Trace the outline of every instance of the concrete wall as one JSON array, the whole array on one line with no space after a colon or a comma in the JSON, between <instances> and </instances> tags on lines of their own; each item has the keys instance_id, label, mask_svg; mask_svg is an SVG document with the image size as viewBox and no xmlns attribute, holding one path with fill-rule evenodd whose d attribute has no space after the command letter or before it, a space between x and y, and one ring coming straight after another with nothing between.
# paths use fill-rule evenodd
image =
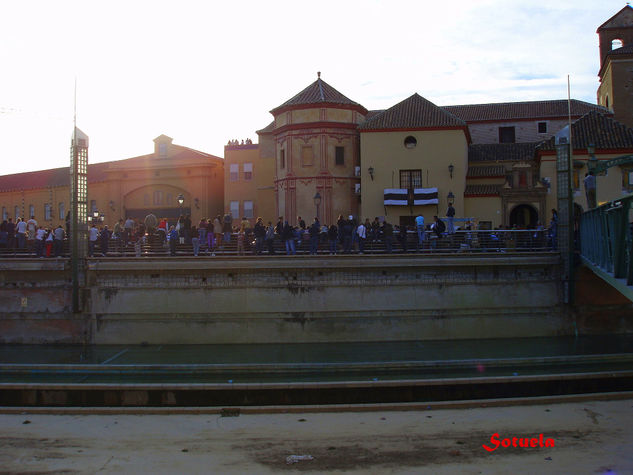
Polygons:
<instances>
[{"instance_id":1,"label":"concrete wall","mask_svg":"<svg viewBox=\"0 0 633 475\"><path fill-rule=\"evenodd\" d=\"M0 264L0 296L5 304L0 314L0 343L76 343L123 344L233 343L408 340L539 336L571 333L573 328L560 304L558 265L559 259L555 253L510 256L504 255L485 257L462 255L441 256L325 257L302 257L207 259L161 259L111 259L90 261L87 277L85 316L73 316L69 311L71 295L65 261L28 261L3 259Z\"/></svg>"}]
</instances>

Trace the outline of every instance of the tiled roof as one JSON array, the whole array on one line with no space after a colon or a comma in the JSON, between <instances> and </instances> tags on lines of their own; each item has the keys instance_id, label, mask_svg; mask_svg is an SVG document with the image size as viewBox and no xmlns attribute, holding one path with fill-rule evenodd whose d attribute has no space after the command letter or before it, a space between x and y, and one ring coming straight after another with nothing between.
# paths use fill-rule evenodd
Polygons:
<instances>
[{"instance_id":1,"label":"tiled roof","mask_svg":"<svg viewBox=\"0 0 633 475\"><path fill-rule=\"evenodd\" d=\"M597 28L599 29L595 32L600 33L601 29L605 29L612 28L622 26L628 24L628 20L633 12L633 8L628 4Z\"/></svg>"},{"instance_id":2,"label":"tiled roof","mask_svg":"<svg viewBox=\"0 0 633 475\"><path fill-rule=\"evenodd\" d=\"M453 114L466 122L491 121L507 121L525 119L533 120L568 116L568 100L551 100L547 101L513 102L465 105L444 106L443 109ZM590 111L595 110L611 114L609 110L604 107L577 100L571 100L571 112L572 116L578 117Z\"/></svg>"},{"instance_id":3,"label":"tiled roof","mask_svg":"<svg viewBox=\"0 0 633 475\"><path fill-rule=\"evenodd\" d=\"M572 123L572 144L575 149L586 149L588 145L593 144L596 149L604 150L615 149L624 149L633 148L633 129L629 129L623 124L612 118L596 112L589 112L579 119ZM539 145L538 150L546 151L551 150L555 150L555 137L553 137Z\"/></svg>"},{"instance_id":4,"label":"tiled roof","mask_svg":"<svg viewBox=\"0 0 633 475\"><path fill-rule=\"evenodd\" d=\"M453 127L466 127L466 123L416 93L390 108L378 114L367 120L359 126L359 130L403 129L415 129Z\"/></svg>"},{"instance_id":5,"label":"tiled roof","mask_svg":"<svg viewBox=\"0 0 633 475\"><path fill-rule=\"evenodd\" d=\"M470 184L466 186L464 193L464 197L490 196L499 196L500 190L501 185L497 185L483 184L485 185L477 184Z\"/></svg>"},{"instance_id":6,"label":"tiled roof","mask_svg":"<svg viewBox=\"0 0 633 475\"><path fill-rule=\"evenodd\" d=\"M70 182L69 167L59 168L29 172L0 176L0 192L5 192L19 190L42 189L49 187L56 187L69 186ZM103 163L88 164L88 184L105 181L105 170L108 166L108 162Z\"/></svg>"},{"instance_id":7,"label":"tiled roof","mask_svg":"<svg viewBox=\"0 0 633 475\"><path fill-rule=\"evenodd\" d=\"M4 192L16 190L43 189L49 187L70 186L69 167L58 168L0 176L0 192ZM156 164L151 162L157 159L153 153L121 160L89 164L87 174L89 184L101 182L106 180L108 170L120 168L147 168ZM174 149L179 150L174 154L169 156L169 159L184 160L193 156L204 158L211 158L223 161L221 158L185 147L175 145Z\"/></svg>"},{"instance_id":8,"label":"tiled roof","mask_svg":"<svg viewBox=\"0 0 633 475\"><path fill-rule=\"evenodd\" d=\"M365 120L368 120L385 111L384 109L380 110L369 110L365 117Z\"/></svg>"},{"instance_id":9,"label":"tiled roof","mask_svg":"<svg viewBox=\"0 0 633 475\"><path fill-rule=\"evenodd\" d=\"M365 110L361 105L353 101L342 94L324 81L320 78L293 97L281 105L275 108L270 112L274 114L281 109L292 106L325 103L329 103L341 105L348 105L357 106Z\"/></svg>"},{"instance_id":10,"label":"tiled roof","mask_svg":"<svg viewBox=\"0 0 633 475\"><path fill-rule=\"evenodd\" d=\"M617 48L608 52L607 55L618 55L633 54L633 45L627 45L629 46L625 46L618 48Z\"/></svg>"},{"instance_id":11,"label":"tiled roof","mask_svg":"<svg viewBox=\"0 0 633 475\"><path fill-rule=\"evenodd\" d=\"M264 134L271 133L273 129L274 131L275 125L275 121L273 120L272 122L265 127L261 129L256 131L257 134Z\"/></svg>"},{"instance_id":12,"label":"tiled roof","mask_svg":"<svg viewBox=\"0 0 633 475\"><path fill-rule=\"evenodd\" d=\"M530 142L526 143L513 143L491 144L473 144L469 145L468 154L468 158L469 162L493 161L521 161L534 159L535 155L535 151L540 142Z\"/></svg>"},{"instance_id":13,"label":"tiled roof","mask_svg":"<svg viewBox=\"0 0 633 475\"><path fill-rule=\"evenodd\" d=\"M467 173L467 178L484 178L501 177L505 177L506 173L504 165L490 165L488 166L469 166Z\"/></svg>"}]
</instances>

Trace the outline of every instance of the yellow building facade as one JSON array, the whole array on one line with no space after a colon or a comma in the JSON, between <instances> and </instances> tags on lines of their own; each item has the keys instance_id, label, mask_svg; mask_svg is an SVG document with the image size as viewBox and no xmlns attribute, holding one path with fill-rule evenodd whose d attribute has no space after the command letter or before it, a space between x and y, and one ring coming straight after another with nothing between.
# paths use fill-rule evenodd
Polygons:
<instances>
[{"instance_id":1,"label":"yellow building facade","mask_svg":"<svg viewBox=\"0 0 633 475\"><path fill-rule=\"evenodd\" d=\"M189 214L195 223L203 217L212 216L222 213L224 197L224 159L175 144L169 136L161 135L154 140L154 152L147 155L116 161L88 165L88 214L99 213L104 219L103 223L111 226L120 219L132 218L142 221L150 212L160 218L165 217L174 222L180 214ZM0 176L0 203L2 207L3 219L34 216L40 225L52 227L65 223L66 216L70 208L69 168L56 169ZM183 198L183 205L179 204L178 197Z\"/></svg>"}]
</instances>

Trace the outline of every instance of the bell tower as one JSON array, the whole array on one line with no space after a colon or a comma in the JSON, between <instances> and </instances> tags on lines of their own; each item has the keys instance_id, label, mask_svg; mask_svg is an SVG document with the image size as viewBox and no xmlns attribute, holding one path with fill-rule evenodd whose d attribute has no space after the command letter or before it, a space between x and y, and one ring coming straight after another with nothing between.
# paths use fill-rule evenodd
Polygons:
<instances>
[{"instance_id":1,"label":"bell tower","mask_svg":"<svg viewBox=\"0 0 633 475\"><path fill-rule=\"evenodd\" d=\"M599 75L600 85L597 92L597 103L613 111L615 119L633 129L633 8L628 5L600 26L597 30L600 46L600 66Z\"/></svg>"}]
</instances>

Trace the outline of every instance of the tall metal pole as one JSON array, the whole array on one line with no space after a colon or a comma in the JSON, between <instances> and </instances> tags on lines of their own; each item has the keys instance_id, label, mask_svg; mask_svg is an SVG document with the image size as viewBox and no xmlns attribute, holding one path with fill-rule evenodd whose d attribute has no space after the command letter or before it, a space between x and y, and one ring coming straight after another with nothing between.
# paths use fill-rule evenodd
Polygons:
<instances>
[{"instance_id":1,"label":"tall metal pole","mask_svg":"<svg viewBox=\"0 0 633 475\"><path fill-rule=\"evenodd\" d=\"M570 81L570 77L568 74L568 114L569 136L569 163L568 167L569 187L567 191L568 203L568 210L567 223L569 231L568 240L568 251L567 262L568 268L567 272L569 281L568 298L568 303L573 304L575 300L575 284L574 267L575 245L575 214L573 188L573 135L571 117L571 104Z\"/></svg>"},{"instance_id":2,"label":"tall metal pole","mask_svg":"<svg viewBox=\"0 0 633 475\"><path fill-rule=\"evenodd\" d=\"M70 169L70 179L71 225L70 234L71 256L72 286L72 313L80 313L82 309L80 295L81 284L83 280L83 271L87 250L87 176L88 154L88 137L75 126L71 146Z\"/></svg>"}]
</instances>

